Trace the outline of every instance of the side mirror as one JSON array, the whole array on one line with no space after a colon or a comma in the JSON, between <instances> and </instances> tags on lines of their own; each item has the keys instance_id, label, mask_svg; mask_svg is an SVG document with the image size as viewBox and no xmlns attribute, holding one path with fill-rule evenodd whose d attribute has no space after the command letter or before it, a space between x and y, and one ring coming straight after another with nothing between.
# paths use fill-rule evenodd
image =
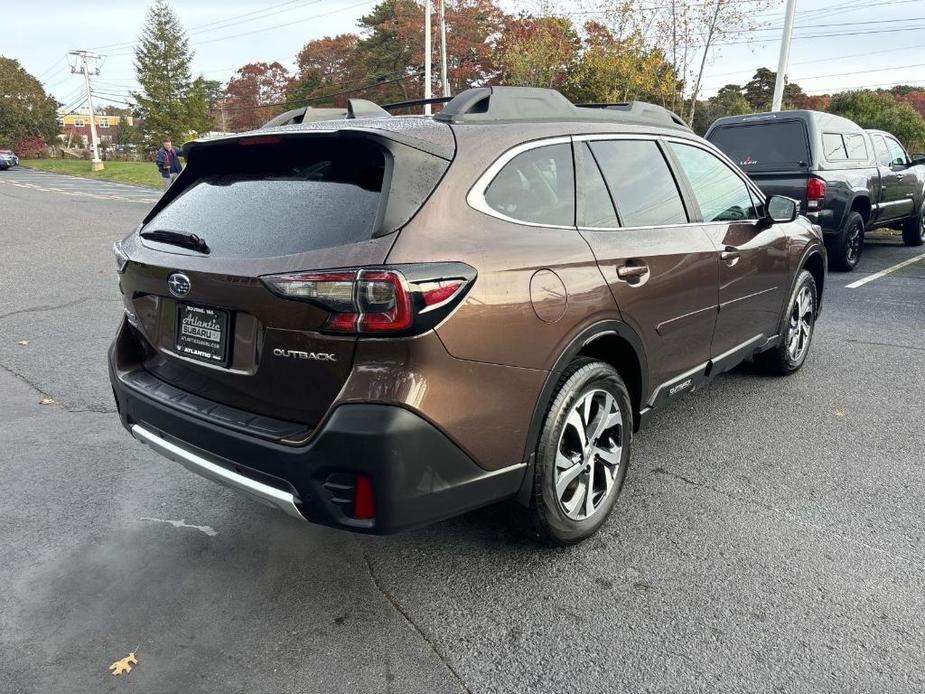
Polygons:
<instances>
[{"instance_id":1,"label":"side mirror","mask_svg":"<svg viewBox=\"0 0 925 694\"><path fill-rule=\"evenodd\" d=\"M772 223L785 223L794 221L798 217L799 204L796 200L784 196L774 195L769 198L766 203L767 217Z\"/></svg>"},{"instance_id":2,"label":"side mirror","mask_svg":"<svg viewBox=\"0 0 925 694\"><path fill-rule=\"evenodd\" d=\"M925 153L913 153L911 156L912 165L918 165L925 164Z\"/></svg>"}]
</instances>

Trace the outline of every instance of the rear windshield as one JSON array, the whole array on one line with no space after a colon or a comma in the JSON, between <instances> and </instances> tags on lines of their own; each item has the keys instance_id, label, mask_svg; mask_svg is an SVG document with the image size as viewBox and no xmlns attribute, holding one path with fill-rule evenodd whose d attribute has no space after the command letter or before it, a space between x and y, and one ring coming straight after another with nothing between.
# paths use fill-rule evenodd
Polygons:
<instances>
[{"instance_id":1,"label":"rear windshield","mask_svg":"<svg viewBox=\"0 0 925 694\"><path fill-rule=\"evenodd\" d=\"M722 126L710 133L708 139L743 169L747 171L805 167L810 162L804 126L800 121L787 121L783 122L766 122L728 126Z\"/></svg>"},{"instance_id":2,"label":"rear windshield","mask_svg":"<svg viewBox=\"0 0 925 694\"><path fill-rule=\"evenodd\" d=\"M195 233L205 240L213 257L268 257L285 255L370 240L379 211L386 156L377 145L369 142L338 139L305 138L276 143L242 146L236 142L198 154L206 160L196 162L200 177L145 225L145 230L169 230Z\"/></svg>"}]
</instances>

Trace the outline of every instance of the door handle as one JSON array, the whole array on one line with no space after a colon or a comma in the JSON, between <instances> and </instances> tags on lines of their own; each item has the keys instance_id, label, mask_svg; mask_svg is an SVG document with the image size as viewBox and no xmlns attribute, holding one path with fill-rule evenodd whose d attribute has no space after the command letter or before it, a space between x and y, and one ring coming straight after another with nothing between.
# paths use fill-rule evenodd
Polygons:
<instances>
[{"instance_id":1,"label":"door handle","mask_svg":"<svg viewBox=\"0 0 925 694\"><path fill-rule=\"evenodd\" d=\"M649 267L644 263L640 264L618 266L617 271L618 278L632 284L640 284L649 276Z\"/></svg>"},{"instance_id":2,"label":"door handle","mask_svg":"<svg viewBox=\"0 0 925 694\"><path fill-rule=\"evenodd\" d=\"M739 250L728 245L721 253L721 258L729 267L734 266L738 262L740 255Z\"/></svg>"}]
</instances>

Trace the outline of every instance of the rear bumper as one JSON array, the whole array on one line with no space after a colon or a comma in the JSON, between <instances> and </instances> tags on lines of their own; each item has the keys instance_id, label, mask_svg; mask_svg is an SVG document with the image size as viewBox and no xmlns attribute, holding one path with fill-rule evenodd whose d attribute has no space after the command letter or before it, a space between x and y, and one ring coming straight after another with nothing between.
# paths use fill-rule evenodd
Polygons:
<instances>
[{"instance_id":1,"label":"rear bumper","mask_svg":"<svg viewBox=\"0 0 925 694\"><path fill-rule=\"evenodd\" d=\"M345 404L335 408L306 444L295 446L262 438L209 419L207 415L181 410L131 385L130 374L120 374L115 366L115 348L109 352L110 377L121 421L134 437L164 456L201 475L242 492L263 503L314 523L361 532L381 534L438 521L516 495L526 468L519 464L490 473L477 465L455 443L422 417L402 407L379 404ZM353 482L359 474L371 478L375 509L374 519L353 518Z\"/></svg>"}]
</instances>

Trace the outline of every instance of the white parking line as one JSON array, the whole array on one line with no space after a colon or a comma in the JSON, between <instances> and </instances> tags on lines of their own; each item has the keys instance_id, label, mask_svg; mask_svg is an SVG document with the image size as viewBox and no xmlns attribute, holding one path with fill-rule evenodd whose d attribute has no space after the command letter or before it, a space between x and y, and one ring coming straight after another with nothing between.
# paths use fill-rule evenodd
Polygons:
<instances>
[{"instance_id":1,"label":"white parking line","mask_svg":"<svg viewBox=\"0 0 925 694\"><path fill-rule=\"evenodd\" d=\"M921 260L925 259L925 254L921 254L910 259L903 261L892 266L847 285L846 288L853 289L880 278L907 266L915 263Z\"/></svg>"}]
</instances>

